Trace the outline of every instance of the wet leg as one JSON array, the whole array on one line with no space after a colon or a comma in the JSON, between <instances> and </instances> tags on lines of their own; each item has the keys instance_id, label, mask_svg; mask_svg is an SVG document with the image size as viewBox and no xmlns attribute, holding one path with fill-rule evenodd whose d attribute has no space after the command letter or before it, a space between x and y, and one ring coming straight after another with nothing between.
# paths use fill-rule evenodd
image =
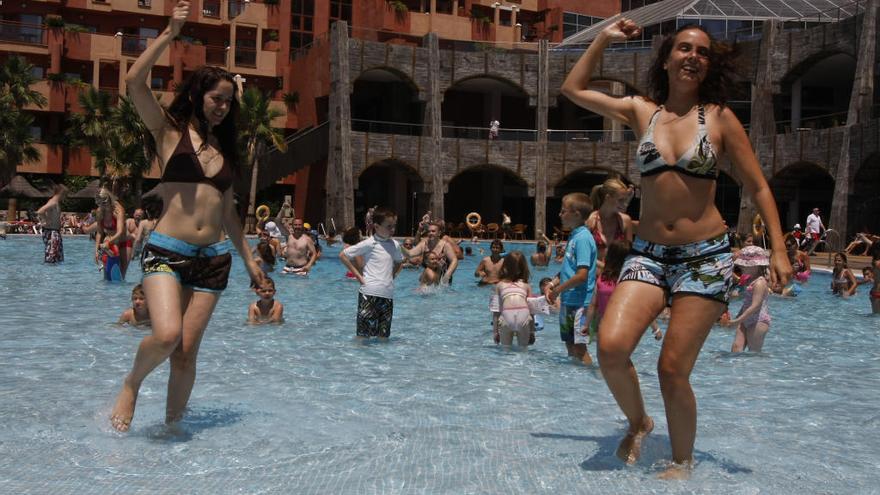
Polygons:
<instances>
[{"instance_id":1,"label":"wet leg","mask_svg":"<svg viewBox=\"0 0 880 495\"><path fill-rule=\"evenodd\" d=\"M128 430L133 417L139 388L146 377L155 367L164 362L177 346L181 338L181 288L176 278L170 275L159 274L145 278L143 284L146 297L149 301L148 309L152 325L152 334L141 340L131 372L125 377L122 388L118 395L110 417L111 424L116 430L124 432Z\"/></svg>"},{"instance_id":2,"label":"wet leg","mask_svg":"<svg viewBox=\"0 0 880 495\"><path fill-rule=\"evenodd\" d=\"M170 371L166 409L166 423L172 423L181 420L189 399L196 376L196 364L198 351L202 337L219 298L219 294L204 292L194 292L189 289L184 290L191 294L183 316L183 332L182 337L170 358Z\"/></svg>"}]
</instances>

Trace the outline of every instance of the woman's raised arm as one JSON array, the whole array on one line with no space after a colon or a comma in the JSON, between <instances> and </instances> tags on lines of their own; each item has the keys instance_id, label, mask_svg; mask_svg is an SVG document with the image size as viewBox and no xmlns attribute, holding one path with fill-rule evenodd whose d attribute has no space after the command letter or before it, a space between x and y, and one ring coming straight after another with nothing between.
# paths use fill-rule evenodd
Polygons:
<instances>
[{"instance_id":1,"label":"woman's raised arm","mask_svg":"<svg viewBox=\"0 0 880 495\"><path fill-rule=\"evenodd\" d=\"M623 18L603 29L573 67L562 85L561 92L574 103L589 110L622 123L632 128L635 121L634 99L630 97L614 97L593 89L589 89L590 78L600 60L605 49L611 42L624 41L630 38L636 36L641 32L641 28L631 20Z\"/></svg>"},{"instance_id":2,"label":"woman's raised arm","mask_svg":"<svg viewBox=\"0 0 880 495\"><path fill-rule=\"evenodd\" d=\"M158 142L162 131L167 124L165 113L153 95L148 82L148 76L153 66L170 43L179 33L189 14L190 3L184 0L180 0L174 8L168 27L146 49L129 69L126 78L127 91L141 118Z\"/></svg>"}]
</instances>

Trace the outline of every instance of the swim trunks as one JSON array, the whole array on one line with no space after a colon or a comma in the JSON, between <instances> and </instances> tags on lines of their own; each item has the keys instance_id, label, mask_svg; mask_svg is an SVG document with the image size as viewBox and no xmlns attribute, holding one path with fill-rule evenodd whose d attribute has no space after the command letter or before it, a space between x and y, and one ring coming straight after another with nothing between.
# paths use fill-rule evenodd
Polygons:
<instances>
[{"instance_id":1,"label":"swim trunks","mask_svg":"<svg viewBox=\"0 0 880 495\"><path fill-rule=\"evenodd\" d=\"M226 288L231 267L231 242L227 240L204 246L195 245L154 231L143 250L141 261L144 278L158 274L169 274L177 278L181 285L190 287L194 290L206 292L221 292Z\"/></svg>"},{"instance_id":2,"label":"swim trunks","mask_svg":"<svg viewBox=\"0 0 880 495\"><path fill-rule=\"evenodd\" d=\"M56 263L64 261L64 256L61 232L59 230L43 228L42 237L45 246L44 255L44 263Z\"/></svg>"},{"instance_id":3,"label":"swim trunks","mask_svg":"<svg viewBox=\"0 0 880 495\"><path fill-rule=\"evenodd\" d=\"M578 312L583 308L580 306L561 305L559 313L560 333L561 340L569 344L575 344L575 331L581 327L578 321L577 322Z\"/></svg>"},{"instance_id":4,"label":"swim trunks","mask_svg":"<svg viewBox=\"0 0 880 495\"><path fill-rule=\"evenodd\" d=\"M729 291L732 284L733 262L728 236L722 234L711 239L687 244L668 246L647 241L636 236L629 254L621 271L619 282L630 281L639 281L663 288L667 294L668 302L674 294L692 294L712 299L725 304L729 303Z\"/></svg>"},{"instance_id":5,"label":"swim trunks","mask_svg":"<svg viewBox=\"0 0 880 495\"><path fill-rule=\"evenodd\" d=\"M286 265L282 270L283 273L288 274L307 274L304 270L305 265Z\"/></svg>"},{"instance_id":6,"label":"swim trunks","mask_svg":"<svg viewBox=\"0 0 880 495\"><path fill-rule=\"evenodd\" d=\"M358 292L357 332L357 336L362 337L379 337L388 338L390 334L393 312L393 299L376 296L366 295Z\"/></svg>"}]
</instances>

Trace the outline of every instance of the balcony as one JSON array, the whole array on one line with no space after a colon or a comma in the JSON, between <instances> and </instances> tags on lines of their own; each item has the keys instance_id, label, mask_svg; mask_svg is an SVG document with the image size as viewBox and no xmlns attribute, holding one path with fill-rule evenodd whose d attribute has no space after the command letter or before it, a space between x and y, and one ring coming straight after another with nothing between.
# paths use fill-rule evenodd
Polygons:
<instances>
[{"instance_id":1,"label":"balcony","mask_svg":"<svg viewBox=\"0 0 880 495\"><path fill-rule=\"evenodd\" d=\"M228 67L228 60L227 60L229 48L224 46L216 45L207 45L204 47L205 55L205 64L210 65L224 67Z\"/></svg>"},{"instance_id":2,"label":"balcony","mask_svg":"<svg viewBox=\"0 0 880 495\"><path fill-rule=\"evenodd\" d=\"M235 65L240 67L255 68L257 67L257 50L254 48L236 47L235 52Z\"/></svg>"},{"instance_id":3,"label":"balcony","mask_svg":"<svg viewBox=\"0 0 880 495\"><path fill-rule=\"evenodd\" d=\"M47 80L39 80L30 86L31 91L36 91L45 98L47 103L41 108L35 105L30 104L23 107L27 110L38 111L45 111L49 110L49 105L51 93L51 83Z\"/></svg>"},{"instance_id":4,"label":"balcony","mask_svg":"<svg viewBox=\"0 0 880 495\"><path fill-rule=\"evenodd\" d=\"M61 146L55 146L40 142L34 144L34 148L39 152L40 158L34 162L20 164L16 167L17 173L48 173L57 174L62 173L63 169L62 162L62 156L63 152Z\"/></svg>"},{"instance_id":5,"label":"balcony","mask_svg":"<svg viewBox=\"0 0 880 495\"><path fill-rule=\"evenodd\" d=\"M122 38L122 54L129 56L138 56L145 50L148 45L147 38L134 35L124 35Z\"/></svg>"},{"instance_id":6,"label":"balcony","mask_svg":"<svg viewBox=\"0 0 880 495\"><path fill-rule=\"evenodd\" d=\"M0 45L7 43L12 43L18 45L30 45L33 49L29 50L18 47L11 51L21 51L31 53L47 53L48 36L46 27L41 25L24 24L11 21L0 21Z\"/></svg>"}]
</instances>

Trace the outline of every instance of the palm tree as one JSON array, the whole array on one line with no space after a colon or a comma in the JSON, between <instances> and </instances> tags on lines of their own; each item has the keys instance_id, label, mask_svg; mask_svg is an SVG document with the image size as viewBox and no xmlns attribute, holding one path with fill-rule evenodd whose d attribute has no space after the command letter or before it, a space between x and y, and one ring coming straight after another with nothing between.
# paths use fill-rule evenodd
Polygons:
<instances>
[{"instance_id":1,"label":"palm tree","mask_svg":"<svg viewBox=\"0 0 880 495\"><path fill-rule=\"evenodd\" d=\"M81 92L78 97L79 103L84 112L79 113L72 113L69 117L69 133L71 145L87 146L95 160L95 166L103 180L107 177L108 167L115 165L117 159L114 139L113 112L110 103L111 96L107 93L90 86L87 90Z\"/></svg>"},{"instance_id":2,"label":"palm tree","mask_svg":"<svg viewBox=\"0 0 880 495\"><path fill-rule=\"evenodd\" d=\"M18 164L40 160L40 154L33 145L36 140L29 132L30 127L34 120L34 116L22 108L28 105L34 105L42 108L46 103L46 99L37 91L30 88L38 79L32 75L33 66L21 57L12 55L0 68L0 187L5 186L14 175Z\"/></svg>"},{"instance_id":3,"label":"palm tree","mask_svg":"<svg viewBox=\"0 0 880 495\"><path fill-rule=\"evenodd\" d=\"M153 141L153 137L140 117L132 101L128 97L120 96L118 106L112 110L112 119L116 143L122 153L117 155L117 161L115 165L118 170L123 171L132 179L134 187L135 204L140 206L142 193L142 183L143 177L150 169L156 156L155 145Z\"/></svg>"},{"instance_id":4,"label":"palm tree","mask_svg":"<svg viewBox=\"0 0 880 495\"><path fill-rule=\"evenodd\" d=\"M251 175L250 190L245 231L250 232L254 230L255 224L254 208L256 199L259 158L262 154L263 149L269 145L274 146L283 151L287 148L282 131L271 126L272 120L286 114L281 111L270 107L270 99L255 88L250 88L242 93L238 125L239 133L239 147L251 169Z\"/></svg>"}]
</instances>

